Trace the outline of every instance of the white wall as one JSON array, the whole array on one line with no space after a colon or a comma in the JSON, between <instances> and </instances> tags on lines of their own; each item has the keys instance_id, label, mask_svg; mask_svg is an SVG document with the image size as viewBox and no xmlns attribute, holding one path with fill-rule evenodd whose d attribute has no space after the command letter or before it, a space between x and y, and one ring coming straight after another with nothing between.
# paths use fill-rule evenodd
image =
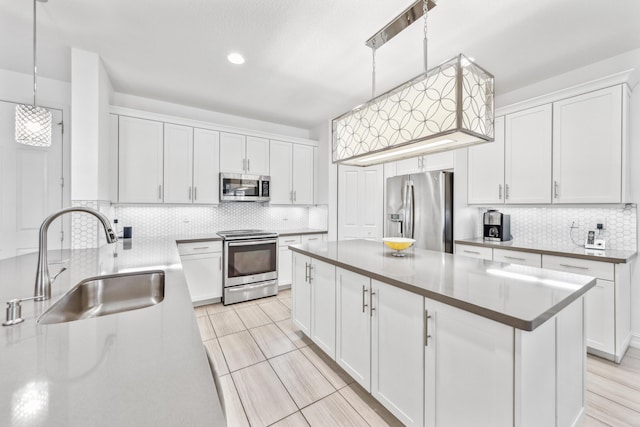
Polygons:
<instances>
[{"instance_id":1,"label":"white wall","mask_svg":"<svg viewBox=\"0 0 640 427\"><path fill-rule=\"evenodd\" d=\"M213 111L136 96L117 92L114 93L112 105L127 108L195 120L239 128L289 136L306 139L310 139L310 133L308 129L297 128L274 123L251 119ZM245 100L249 104L251 99Z\"/></svg>"}]
</instances>

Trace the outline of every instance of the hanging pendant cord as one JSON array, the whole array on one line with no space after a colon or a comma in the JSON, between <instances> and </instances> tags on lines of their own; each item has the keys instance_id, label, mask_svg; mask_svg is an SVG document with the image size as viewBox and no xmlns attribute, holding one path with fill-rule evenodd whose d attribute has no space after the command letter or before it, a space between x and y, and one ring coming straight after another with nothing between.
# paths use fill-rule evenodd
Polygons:
<instances>
[{"instance_id":1,"label":"hanging pendant cord","mask_svg":"<svg viewBox=\"0 0 640 427\"><path fill-rule=\"evenodd\" d=\"M428 4L428 0L424 0L423 3L424 28L423 50L424 62L424 71L427 72L428 70L428 49L427 30L427 26Z\"/></svg>"},{"instance_id":2,"label":"hanging pendant cord","mask_svg":"<svg viewBox=\"0 0 640 427\"><path fill-rule=\"evenodd\" d=\"M372 98L375 98L376 88L376 49L375 38L372 43Z\"/></svg>"},{"instance_id":3,"label":"hanging pendant cord","mask_svg":"<svg viewBox=\"0 0 640 427\"><path fill-rule=\"evenodd\" d=\"M34 71L33 76L33 106L36 107L36 90L37 92L36 79L37 68L36 63L36 0L34 0L33 3L33 67Z\"/></svg>"}]
</instances>

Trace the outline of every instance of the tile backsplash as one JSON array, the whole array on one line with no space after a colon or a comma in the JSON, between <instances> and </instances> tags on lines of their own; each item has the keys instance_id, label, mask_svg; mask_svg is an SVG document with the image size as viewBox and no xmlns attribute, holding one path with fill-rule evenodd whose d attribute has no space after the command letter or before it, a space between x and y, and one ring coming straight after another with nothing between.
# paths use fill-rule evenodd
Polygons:
<instances>
[{"instance_id":1,"label":"tile backsplash","mask_svg":"<svg viewBox=\"0 0 640 427\"><path fill-rule=\"evenodd\" d=\"M606 240L607 248L625 250L636 250L637 246L637 210L635 205L626 205L613 207L518 207L508 206L497 208L502 213L511 215L511 233L514 238L520 241L539 242L546 241L569 246L573 245L570 234L570 224L575 221L576 228L571 232L576 243L583 244L588 231L596 228L597 221L604 220L605 227L600 236ZM488 208L482 208L478 210L477 238L482 236L482 215Z\"/></svg>"},{"instance_id":2,"label":"tile backsplash","mask_svg":"<svg viewBox=\"0 0 640 427\"><path fill-rule=\"evenodd\" d=\"M148 206L112 205L108 202L96 201L73 201L74 206L86 206L97 208L111 219L118 219L118 230L121 234L123 226L131 226L133 237L177 236L185 236L201 234L209 234L222 230L254 228L276 230L280 231L307 228L327 229L327 206L304 207L292 206L273 206L256 203L225 203L214 206L180 206L176 205ZM95 218L88 215L74 214L72 221L72 249L97 247L105 243L102 228L98 229Z\"/></svg>"}]
</instances>

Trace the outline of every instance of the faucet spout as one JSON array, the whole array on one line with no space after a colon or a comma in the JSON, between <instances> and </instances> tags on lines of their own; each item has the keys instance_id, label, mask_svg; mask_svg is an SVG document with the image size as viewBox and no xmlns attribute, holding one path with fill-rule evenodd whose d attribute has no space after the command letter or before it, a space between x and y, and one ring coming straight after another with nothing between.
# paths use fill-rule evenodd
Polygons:
<instances>
[{"instance_id":1,"label":"faucet spout","mask_svg":"<svg viewBox=\"0 0 640 427\"><path fill-rule=\"evenodd\" d=\"M50 224L59 217L67 213L78 212L82 212L90 214L96 217L101 223L105 231L107 243L111 244L117 242L117 237L109 220L106 216L94 209L83 207L68 207L55 212L46 218L41 225L39 232L39 241L38 262L35 282L34 297L36 301L43 301L51 298L51 285L52 281L50 276L48 267L47 244L47 234Z\"/></svg>"}]
</instances>

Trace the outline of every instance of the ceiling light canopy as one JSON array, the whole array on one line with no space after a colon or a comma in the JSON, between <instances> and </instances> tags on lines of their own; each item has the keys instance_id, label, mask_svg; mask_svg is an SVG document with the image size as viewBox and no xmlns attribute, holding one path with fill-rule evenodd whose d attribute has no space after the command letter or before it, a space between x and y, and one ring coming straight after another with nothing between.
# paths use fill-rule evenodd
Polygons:
<instances>
[{"instance_id":1,"label":"ceiling light canopy","mask_svg":"<svg viewBox=\"0 0 640 427\"><path fill-rule=\"evenodd\" d=\"M245 62L245 58L239 53L235 52L231 53L227 56L228 61L232 63L233 64L240 65L244 63Z\"/></svg>"},{"instance_id":2,"label":"ceiling light canopy","mask_svg":"<svg viewBox=\"0 0 640 427\"><path fill-rule=\"evenodd\" d=\"M465 147L494 140L494 77L470 59L461 54L422 74L334 119L332 123L332 150L334 163L365 166L406 158ZM420 10L425 17L424 60L427 70L427 48L426 28L427 0L419 0L367 41L373 52L373 87L375 92L375 55L376 43L384 43L408 26L398 30L400 22L414 22ZM430 1L427 8L436 7Z\"/></svg>"},{"instance_id":3,"label":"ceiling light canopy","mask_svg":"<svg viewBox=\"0 0 640 427\"><path fill-rule=\"evenodd\" d=\"M37 106L36 101L37 86L36 83L37 70L36 61L36 0L33 0L33 100L33 105L27 105L21 104L16 106L15 115L15 138L17 142L26 145L41 147L49 147L51 144L52 128L52 115L50 111L45 108ZM38 0L41 2L46 2L46 0Z\"/></svg>"}]
</instances>

